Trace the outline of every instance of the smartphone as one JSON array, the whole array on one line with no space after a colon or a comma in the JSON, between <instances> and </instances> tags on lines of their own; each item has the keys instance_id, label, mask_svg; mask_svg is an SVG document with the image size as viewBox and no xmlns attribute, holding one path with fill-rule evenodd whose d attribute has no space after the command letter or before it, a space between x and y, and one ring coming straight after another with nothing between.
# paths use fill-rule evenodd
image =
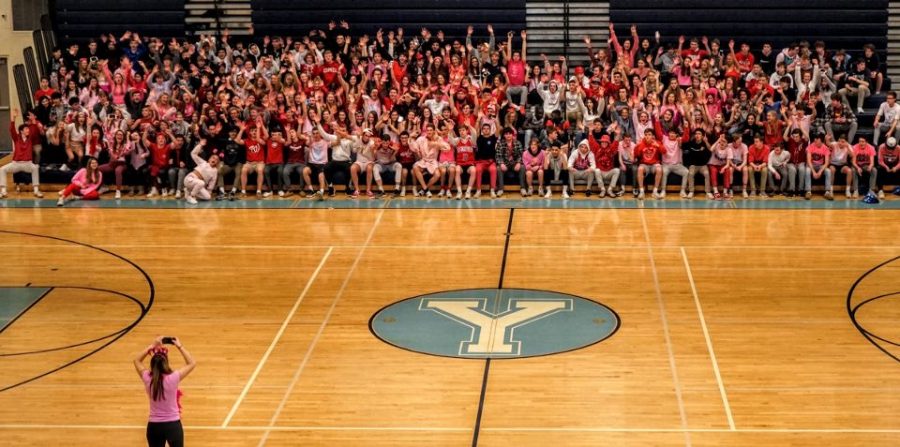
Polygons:
<instances>
[{"instance_id":1,"label":"smartphone","mask_svg":"<svg viewBox=\"0 0 900 447\"><path fill-rule=\"evenodd\" d=\"M172 345L174 344L175 337L164 337L163 336L162 341L163 344Z\"/></svg>"}]
</instances>

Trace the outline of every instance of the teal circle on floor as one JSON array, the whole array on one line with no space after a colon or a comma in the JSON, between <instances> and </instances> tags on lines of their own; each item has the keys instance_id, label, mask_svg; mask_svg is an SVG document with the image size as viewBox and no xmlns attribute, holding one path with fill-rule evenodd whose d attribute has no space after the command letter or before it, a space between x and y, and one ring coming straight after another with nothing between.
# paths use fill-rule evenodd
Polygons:
<instances>
[{"instance_id":1,"label":"teal circle on floor","mask_svg":"<svg viewBox=\"0 0 900 447\"><path fill-rule=\"evenodd\" d=\"M458 358L485 359L508 359L550 355L585 348L611 337L620 327L620 318L611 308L592 300L568 294L550 291L526 289L491 289L487 288L445 291L408 298L389 305L376 312L369 321L370 330L379 339L398 348L425 354Z\"/></svg>"}]
</instances>

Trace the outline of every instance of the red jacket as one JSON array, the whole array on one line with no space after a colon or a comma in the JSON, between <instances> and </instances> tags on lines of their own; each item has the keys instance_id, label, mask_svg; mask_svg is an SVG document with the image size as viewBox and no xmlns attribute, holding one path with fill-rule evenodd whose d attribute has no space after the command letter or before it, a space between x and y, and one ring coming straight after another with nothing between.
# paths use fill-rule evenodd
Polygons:
<instances>
[{"instance_id":1,"label":"red jacket","mask_svg":"<svg viewBox=\"0 0 900 447\"><path fill-rule=\"evenodd\" d=\"M10 124L10 132L13 142L13 161L20 162L33 162L32 143L32 138L24 138L19 133L16 127L15 122L11 121Z\"/></svg>"}]
</instances>

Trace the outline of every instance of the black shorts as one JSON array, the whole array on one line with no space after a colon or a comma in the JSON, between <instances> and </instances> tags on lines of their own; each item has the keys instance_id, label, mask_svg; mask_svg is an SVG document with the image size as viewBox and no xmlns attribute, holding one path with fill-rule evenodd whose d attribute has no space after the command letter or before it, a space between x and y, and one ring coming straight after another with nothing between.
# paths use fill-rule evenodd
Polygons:
<instances>
[{"instance_id":1,"label":"black shorts","mask_svg":"<svg viewBox=\"0 0 900 447\"><path fill-rule=\"evenodd\" d=\"M313 180L321 174L324 174L326 165L309 163L305 166L310 169L311 173L310 176L310 180Z\"/></svg>"}]
</instances>

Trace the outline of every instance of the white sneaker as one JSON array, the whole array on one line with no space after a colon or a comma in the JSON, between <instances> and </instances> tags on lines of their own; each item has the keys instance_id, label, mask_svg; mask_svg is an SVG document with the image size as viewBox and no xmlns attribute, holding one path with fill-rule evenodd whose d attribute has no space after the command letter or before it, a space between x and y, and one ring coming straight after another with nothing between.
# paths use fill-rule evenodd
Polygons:
<instances>
[{"instance_id":1,"label":"white sneaker","mask_svg":"<svg viewBox=\"0 0 900 447\"><path fill-rule=\"evenodd\" d=\"M98 194L102 195L109 191L109 188L106 186L101 186L98 190Z\"/></svg>"},{"instance_id":2,"label":"white sneaker","mask_svg":"<svg viewBox=\"0 0 900 447\"><path fill-rule=\"evenodd\" d=\"M685 190L681 190L680 193L680 197L683 199L687 198L687 194Z\"/></svg>"},{"instance_id":3,"label":"white sneaker","mask_svg":"<svg viewBox=\"0 0 900 447\"><path fill-rule=\"evenodd\" d=\"M284 197L285 196L285 192L282 190L281 189L278 193L279 198L280 197Z\"/></svg>"},{"instance_id":4,"label":"white sneaker","mask_svg":"<svg viewBox=\"0 0 900 447\"><path fill-rule=\"evenodd\" d=\"M525 195L529 196L533 195L534 192L533 187L529 187L525 193ZM538 190L538 194L540 195L540 187Z\"/></svg>"},{"instance_id":5,"label":"white sneaker","mask_svg":"<svg viewBox=\"0 0 900 447\"><path fill-rule=\"evenodd\" d=\"M413 186L412 189L412 194L414 197L418 197L420 195L418 190L416 186Z\"/></svg>"},{"instance_id":6,"label":"white sneaker","mask_svg":"<svg viewBox=\"0 0 900 447\"><path fill-rule=\"evenodd\" d=\"M263 193L263 197L266 198L267 198L273 195L271 191L267 191Z\"/></svg>"},{"instance_id":7,"label":"white sneaker","mask_svg":"<svg viewBox=\"0 0 900 447\"><path fill-rule=\"evenodd\" d=\"M433 196L431 191L429 189L425 194L426 197L428 198L432 198Z\"/></svg>"},{"instance_id":8,"label":"white sneaker","mask_svg":"<svg viewBox=\"0 0 900 447\"><path fill-rule=\"evenodd\" d=\"M640 200L644 200L645 196L645 194L644 190L640 190L638 195L638 199Z\"/></svg>"},{"instance_id":9,"label":"white sneaker","mask_svg":"<svg viewBox=\"0 0 900 447\"><path fill-rule=\"evenodd\" d=\"M146 196L146 197L150 198L155 197L158 193L158 191L156 187L152 187L150 191Z\"/></svg>"},{"instance_id":10,"label":"white sneaker","mask_svg":"<svg viewBox=\"0 0 900 447\"><path fill-rule=\"evenodd\" d=\"M547 199L553 198L552 197L552 190L548 187L545 192L544 196L543 197Z\"/></svg>"},{"instance_id":11,"label":"white sneaker","mask_svg":"<svg viewBox=\"0 0 900 447\"><path fill-rule=\"evenodd\" d=\"M707 199L709 200L713 200L714 198L714 197L713 193L708 193L710 192L706 193Z\"/></svg>"},{"instance_id":12,"label":"white sneaker","mask_svg":"<svg viewBox=\"0 0 900 447\"><path fill-rule=\"evenodd\" d=\"M406 187L404 186L402 186L400 190L400 197L405 197L406 193Z\"/></svg>"},{"instance_id":13,"label":"white sneaker","mask_svg":"<svg viewBox=\"0 0 900 447\"><path fill-rule=\"evenodd\" d=\"M765 192L761 192L759 195L759 197L763 199L767 199L768 198L768 194Z\"/></svg>"},{"instance_id":14,"label":"white sneaker","mask_svg":"<svg viewBox=\"0 0 900 447\"><path fill-rule=\"evenodd\" d=\"M846 196L847 198L851 198L852 195L851 192L850 188L847 188L846 191Z\"/></svg>"},{"instance_id":15,"label":"white sneaker","mask_svg":"<svg viewBox=\"0 0 900 447\"><path fill-rule=\"evenodd\" d=\"M522 197L527 197L528 193L526 189L524 188L520 188L520 193Z\"/></svg>"},{"instance_id":16,"label":"white sneaker","mask_svg":"<svg viewBox=\"0 0 900 447\"><path fill-rule=\"evenodd\" d=\"M493 198L497 198L498 196L497 192L495 192L492 188L490 192L490 196L493 200Z\"/></svg>"},{"instance_id":17,"label":"white sneaker","mask_svg":"<svg viewBox=\"0 0 900 447\"><path fill-rule=\"evenodd\" d=\"M442 188L438 194L438 197L443 198L445 194L445 190L443 189Z\"/></svg>"},{"instance_id":18,"label":"white sneaker","mask_svg":"<svg viewBox=\"0 0 900 447\"><path fill-rule=\"evenodd\" d=\"M43 198L44 196L42 192L39 189L35 188L33 192L33 195L37 198Z\"/></svg>"},{"instance_id":19,"label":"white sneaker","mask_svg":"<svg viewBox=\"0 0 900 447\"><path fill-rule=\"evenodd\" d=\"M687 198L689 199L693 199L695 194L692 190L691 192L688 193Z\"/></svg>"},{"instance_id":20,"label":"white sneaker","mask_svg":"<svg viewBox=\"0 0 900 447\"><path fill-rule=\"evenodd\" d=\"M479 198L481 195L481 190L479 189L474 193L473 197L475 198Z\"/></svg>"},{"instance_id":21,"label":"white sneaker","mask_svg":"<svg viewBox=\"0 0 900 447\"><path fill-rule=\"evenodd\" d=\"M857 110L857 114L862 114L864 113L864 109L860 107Z\"/></svg>"},{"instance_id":22,"label":"white sneaker","mask_svg":"<svg viewBox=\"0 0 900 447\"><path fill-rule=\"evenodd\" d=\"M166 198L169 194L169 192L167 188L163 188L161 193L161 197L164 198Z\"/></svg>"},{"instance_id":23,"label":"white sneaker","mask_svg":"<svg viewBox=\"0 0 900 447\"><path fill-rule=\"evenodd\" d=\"M65 202L65 200L63 197L59 197L58 201L57 202L57 206L60 206L58 207L64 206Z\"/></svg>"},{"instance_id":24,"label":"white sneaker","mask_svg":"<svg viewBox=\"0 0 900 447\"><path fill-rule=\"evenodd\" d=\"M564 199L568 199L570 197L567 191L564 189L562 193L562 198Z\"/></svg>"},{"instance_id":25,"label":"white sneaker","mask_svg":"<svg viewBox=\"0 0 900 447\"><path fill-rule=\"evenodd\" d=\"M658 198L660 199L664 199L666 196L666 190L664 189L660 191L659 194Z\"/></svg>"},{"instance_id":26,"label":"white sneaker","mask_svg":"<svg viewBox=\"0 0 900 447\"><path fill-rule=\"evenodd\" d=\"M852 198L857 199L859 197L859 193L858 190L854 190L852 194Z\"/></svg>"},{"instance_id":27,"label":"white sneaker","mask_svg":"<svg viewBox=\"0 0 900 447\"><path fill-rule=\"evenodd\" d=\"M456 200L461 200L463 195L462 191L460 190L459 189L456 195Z\"/></svg>"},{"instance_id":28,"label":"white sneaker","mask_svg":"<svg viewBox=\"0 0 900 447\"><path fill-rule=\"evenodd\" d=\"M196 204L198 203L196 199L192 196L189 195L185 197L185 201L190 204Z\"/></svg>"},{"instance_id":29,"label":"white sneaker","mask_svg":"<svg viewBox=\"0 0 900 447\"><path fill-rule=\"evenodd\" d=\"M607 193L605 188L601 187L599 190L599 198L603 198L606 196L606 192Z\"/></svg>"},{"instance_id":30,"label":"white sneaker","mask_svg":"<svg viewBox=\"0 0 900 447\"><path fill-rule=\"evenodd\" d=\"M181 190L176 190L175 195L176 196L174 196L176 200L180 199L182 197L182 193ZM187 195L186 193L185 195Z\"/></svg>"},{"instance_id":31,"label":"white sneaker","mask_svg":"<svg viewBox=\"0 0 900 447\"><path fill-rule=\"evenodd\" d=\"M880 199L884 199L885 197L884 191L882 190L881 189L878 193L878 198Z\"/></svg>"},{"instance_id":32,"label":"white sneaker","mask_svg":"<svg viewBox=\"0 0 900 447\"><path fill-rule=\"evenodd\" d=\"M121 199L121 191L116 190L118 191L115 192L115 196L114 198L118 200L119 199Z\"/></svg>"},{"instance_id":33,"label":"white sneaker","mask_svg":"<svg viewBox=\"0 0 900 447\"><path fill-rule=\"evenodd\" d=\"M500 189L496 191L496 197L502 197L504 190L502 189Z\"/></svg>"},{"instance_id":34,"label":"white sneaker","mask_svg":"<svg viewBox=\"0 0 900 447\"><path fill-rule=\"evenodd\" d=\"M58 169L62 172L69 172L70 170L70 168L65 164L64 164Z\"/></svg>"},{"instance_id":35,"label":"white sneaker","mask_svg":"<svg viewBox=\"0 0 900 447\"><path fill-rule=\"evenodd\" d=\"M468 200L472 197L471 192L471 191L467 189L464 196L466 200Z\"/></svg>"}]
</instances>

